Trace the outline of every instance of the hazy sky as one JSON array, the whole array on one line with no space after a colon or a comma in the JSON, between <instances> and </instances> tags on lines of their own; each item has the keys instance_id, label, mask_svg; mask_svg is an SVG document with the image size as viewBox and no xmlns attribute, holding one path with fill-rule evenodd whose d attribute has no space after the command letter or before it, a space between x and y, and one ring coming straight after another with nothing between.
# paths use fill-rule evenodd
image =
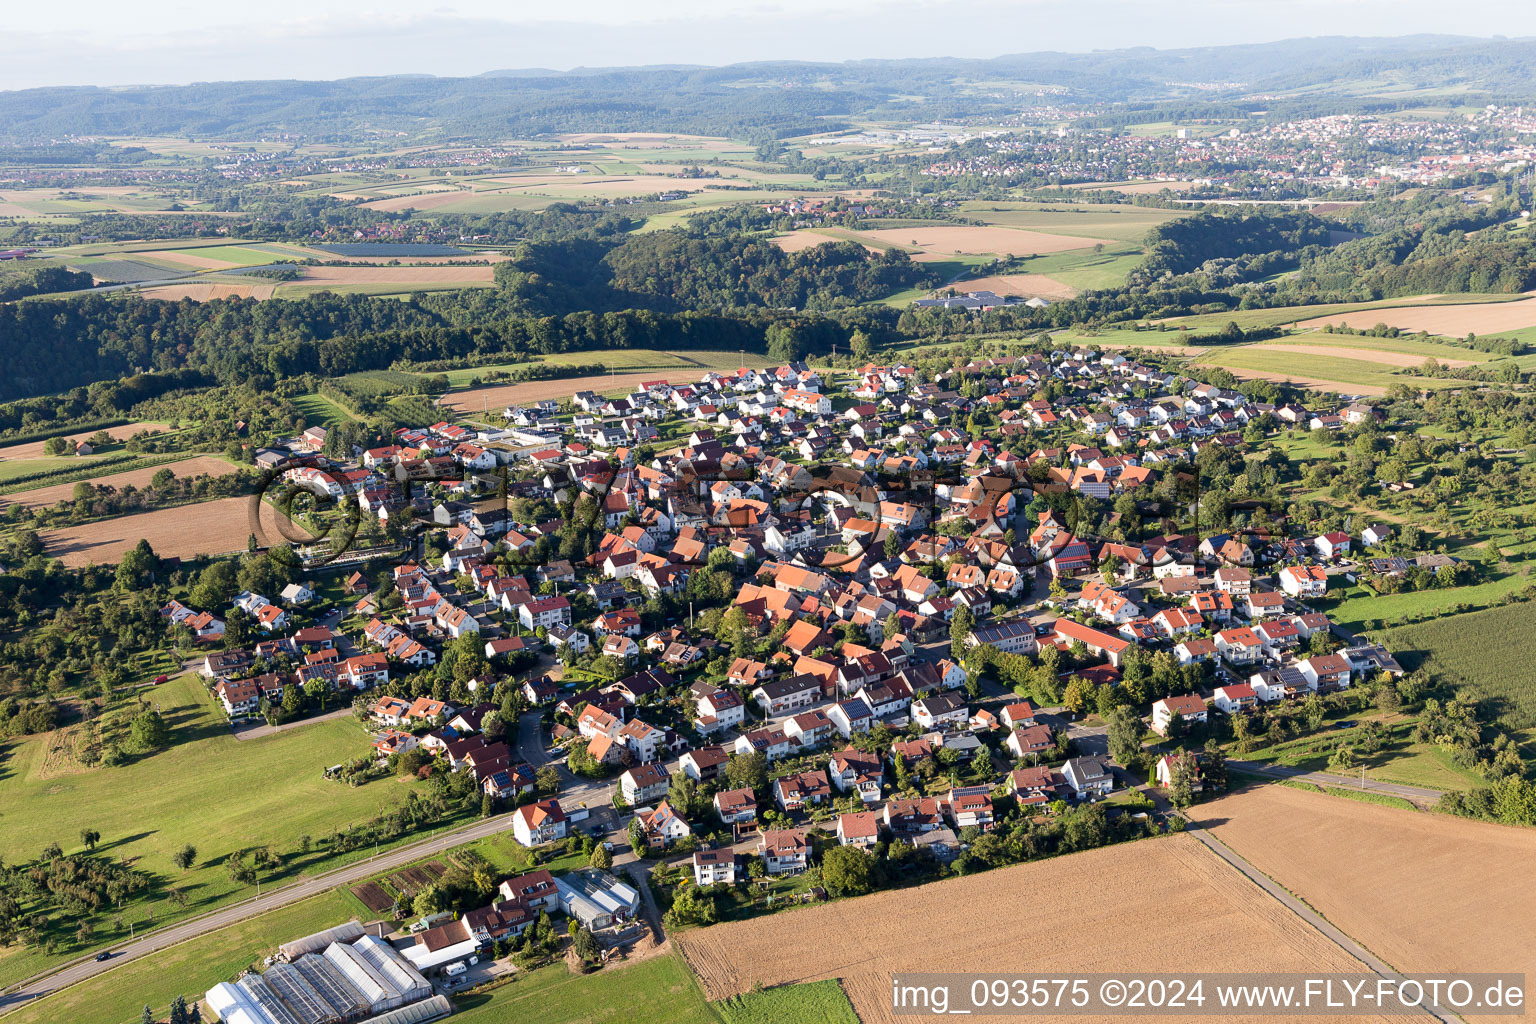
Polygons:
<instances>
[{"instance_id":1,"label":"hazy sky","mask_svg":"<svg viewBox=\"0 0 1536 1024\"><path fill-rule=\"evenodd\" d=\"M1137 0L595 0L558 4L511 0L399 0L316 0L212 4L204 0L78 0L65 6L12 0L0 32L0 89L73 84L111 85L264 78L322 79L402 73L471 75L498 68L601 66L667 63L717 64L777 58L824 60L925 56L987 57L1046 49L1077 51L1143 45L1168 47L1262 41L1320 35L1398 35L1416 33L1536 36L1536 2L1525 0L1349 0L1182 0L1170 5Z\"/></svg>"}]
</instances>

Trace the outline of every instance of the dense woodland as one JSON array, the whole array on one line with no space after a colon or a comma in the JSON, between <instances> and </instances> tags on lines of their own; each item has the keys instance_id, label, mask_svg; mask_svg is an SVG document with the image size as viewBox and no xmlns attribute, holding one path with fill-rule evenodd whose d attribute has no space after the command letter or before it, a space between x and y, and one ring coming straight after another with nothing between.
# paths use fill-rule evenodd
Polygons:
<instances>
[{"instance_id":1,"label":"dense woodland","mask_svg":"<svg viewBox=\"0 0 1536 1024\"><path fill-rule=\"evenodd\" d=\"M1449 83L1511 102L1530 96L1531 58L1527 44L1446 36L1418 36L1389 39L1327 37L1251 45L1160 51L1144 48L1086 53L1024 53L992 59L869 60L843 63L761 62L716 68L650 68L492 73L474 78L383 76L327 82L232 82L126 89L56 87L0 93L0 137L35 147L23 151L27 159L51 139L96 135L238 137L291 133L319 139L372 140L379 131L417 137L526 137L542 133L605 131L663 131L760 139L836 129L840 118L928 120L1011 114L1022 104L1048 104L1053 98L1041 84L1068 90L1079 100L1130 103L1132 111L1165 109L1179 102L1228 101L1240 115L1261 108L1288 114L1309 110L1325 88L1337 98L1341 67L1362 78L1399 82L1411 89L1429 89ZM1179 82L1233 83L1221 88L1198 88L1169 82L1169 67L1177 67ZM1294 94L1285 99L1247 97L1268 92ZM132 156L94 150L116 163ZM1020 84L1017 89L998 89L999 82ZM1360 101L1392 108L1394 101Z\"/></svg>"}]
</instances>

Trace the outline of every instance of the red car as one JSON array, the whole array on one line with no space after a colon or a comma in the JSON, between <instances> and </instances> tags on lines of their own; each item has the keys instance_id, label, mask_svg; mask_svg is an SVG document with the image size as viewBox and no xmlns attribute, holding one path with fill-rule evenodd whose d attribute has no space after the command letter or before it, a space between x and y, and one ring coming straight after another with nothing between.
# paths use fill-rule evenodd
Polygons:
<instances>
[{"instance_id":1,"label":"red car","mask_svg":"<svg viewBox=\"0 0 1536 1024\"><path fill-rule=\"evenodd\" d=\"M156 685L162 684L169 681L169 674L160 674L152 681Z\"/></svg>"}]
</instances>

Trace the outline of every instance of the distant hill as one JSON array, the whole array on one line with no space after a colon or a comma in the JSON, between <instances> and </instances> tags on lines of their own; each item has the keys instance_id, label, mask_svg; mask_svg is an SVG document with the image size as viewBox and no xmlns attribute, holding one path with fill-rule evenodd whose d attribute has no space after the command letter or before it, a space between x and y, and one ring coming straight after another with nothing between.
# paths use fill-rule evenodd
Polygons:
<instances>
[{"instance_id":1,"label":"distant hill","mask_svg":"<svg viewBox=\"0 0 1536 1024\"><path fill-rule=\"evenodd\" d=\"M849 117L926 120L1009 112L1032 103L1059 102L1059 96L1038 96L1042 86L1064 90L1069 99L1146 105L1228 106L1235 115L1260 107L1276 113L1423 105L1427 90L1454 94L1460 102L1519 102L1536 96L1536 42L1421 35L1397 38L1326 37L1261 44L1170 50L1139 48L1081 54L1049 52L1012 55L989 60L939 59L853 61L844 63L754 62L715 68L682 66L572 70L502 70L466 79L400 75L325 81L259 81L130 88L66 87L0 92L0 142L22 143L74 135L115 134L236 138L279 131L317 138L358 138L375 131L403 132L415 138L487 137L577 131L669 131L763 139L825 130L829 119Z\"/></svg>"}]
</instances>

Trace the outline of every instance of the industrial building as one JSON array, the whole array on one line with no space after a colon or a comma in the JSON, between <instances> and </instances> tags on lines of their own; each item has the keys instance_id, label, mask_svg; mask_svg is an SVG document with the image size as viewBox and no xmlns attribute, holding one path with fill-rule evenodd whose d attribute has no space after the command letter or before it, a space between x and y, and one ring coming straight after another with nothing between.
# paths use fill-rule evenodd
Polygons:
<instances>
[{"instance_id":1,"label":"industrial building","mask_svg":"<svg viewBox=\"0 0 1536 1024\"><path fill-rule=\"evenodd\" d=\"M221 983L206 993L205 1004L226 1024L421 1024L449 1014L452 1006L443 996L432 996L432 988L420 972L387 942L364 933L360 925L354 922L282 946L279 959L263 974L249 973L232 983Z\"/></svg>"}]
</instances>

